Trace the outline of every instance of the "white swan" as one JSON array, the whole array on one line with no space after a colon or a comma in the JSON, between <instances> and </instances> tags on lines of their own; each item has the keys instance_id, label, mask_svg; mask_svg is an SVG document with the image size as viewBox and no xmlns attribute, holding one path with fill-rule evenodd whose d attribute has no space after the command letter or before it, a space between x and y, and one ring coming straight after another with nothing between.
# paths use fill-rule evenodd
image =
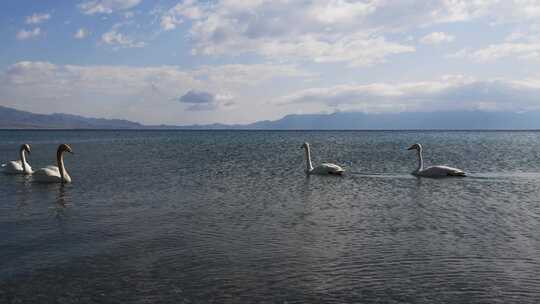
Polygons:
<instances>
[{"instance_id":1,"label":"white swan","mask_svg":"<svg viewBox=\"0 0 540 304\"><path fill-rule=\"evenodd\" d=\"M459 169L451 167L445 166L433 166L424 168L423 163L422 148L421 144L416 143L407 149L410 150L416 150L418 157L418 168L411 173L414 175L424 177L430 177L434 178L441 177L449 177L453 176L462 177L466 176L465 172Z\"/></svg>"},{"instance_id":2,"label":"white swan","mask_svg":"<svg viewBox=\"0 0 540 304\"><path fill-rule=\"evenodd\" d=\"M306 142L300 147L305 149L307 166L306 171L305 171L307 175L313 174L320 175L343 175L344 169L337 165L328 163L324 163L314 168L312 164L311 158L310 147L309 143Z\"/></svg>"},{"instance_id":3,"label":"white swan","mask_svg":"<svg viewBox=\"0 0 540 304\"><path fill-rule=\"evenodd\" d=\"M73 154L73 152L70 146L66 144L62 144L58 147L57 154L57 166L48 166L35 171L33 175L34 181L38 182L47 183L62 183L62 184L71 182L71 178L65 168L63 158L63 153L66 152Z\"/></svg>"},{"instance_id":4,"label":"white swan","mask_svg":"<svg viewBox=\"0 0 540 304\"><path fill-rule=\"evenodd\" d=\"M30 154L30 144L23 144L20 148L20 160L15 161L11 161L6 164L2 164L2 171L7 174L32 174L33 172L31 167L28 163L26 159L26 153Z\"/></svg>"}]
</instances>

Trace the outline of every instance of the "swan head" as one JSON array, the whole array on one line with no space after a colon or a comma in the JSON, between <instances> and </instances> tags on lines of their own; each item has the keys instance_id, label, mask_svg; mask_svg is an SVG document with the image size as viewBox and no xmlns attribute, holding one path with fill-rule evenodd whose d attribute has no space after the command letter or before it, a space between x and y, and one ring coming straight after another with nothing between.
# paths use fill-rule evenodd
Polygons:
<instances>
[{"instance_id":1,"label":"swan head","mask_svg":"<svg viewBox=\"0 0 540 304\"><path fill-rule=\"evenodd\" d=\"M58 148L58 153L68 152L69 153L73 154L73 150L72 149L69 145L65 144L61 144Z\"/></svg>"},{"instance_id":2,"label":"swan head","mask_svg":"<svg viewBox=\"0 0 540 304\"><path fill-rule=\"evenodd\" d=\"M25 144L21 145L21 151L23 151L23 150L27 152L29 154L31 153L31 149L29 144Z\"/></svg>"},{"instance_id":3,"label":"swan head","mask_svg":"<svg viewBox=\"0 0 540 304\"><path fill-rule=\"evenodd\" d=\"M301 147L301 148L305 149L309 148L309 143L308 142L304 142Z\"/></svg>"},{"instance_id":4,"label":"swan head","mask_svg":"<svg viewBox=\"0 0 540 304\"><path fill-rule=\"evenodd\" d=\"M414 150L421 151L422 149L422 145L418 143L416 143L414 144L407 149L408 150Z\"/></svg>"}]
</instances>

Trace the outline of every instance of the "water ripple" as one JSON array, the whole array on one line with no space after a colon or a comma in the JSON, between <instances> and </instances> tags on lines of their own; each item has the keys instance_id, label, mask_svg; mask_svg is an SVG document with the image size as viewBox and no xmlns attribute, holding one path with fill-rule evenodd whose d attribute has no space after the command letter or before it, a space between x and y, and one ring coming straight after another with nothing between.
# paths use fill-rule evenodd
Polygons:
<instances>
[{"instance_id":1,"label":"water ripple","mask_svg":"<svg viewBox=\"0 0 540 304\"><path fill-rule=\"evenodd\" d=\"M34 185L29 178L0 175L0 191L5 198L0 203L0 303L329 303L537 303L540 296L540 153L540 132L468 132L167 132L107 131L63 132L1 131L0 159L14 159L13 145L26 141L34 143L30 161L35 168L51 163L57 142L70 142L77 154L65 159L74 183L70 185ZM471 176L461 179L419 179L409 174L415 168L415 155L403 150L414 141L424 143L427 163L452 165L465 169ZM348 171L342 178L305 176L301 142L312 143L314 162L328 161L343 164Z\"/></svg>"}]
</instances>

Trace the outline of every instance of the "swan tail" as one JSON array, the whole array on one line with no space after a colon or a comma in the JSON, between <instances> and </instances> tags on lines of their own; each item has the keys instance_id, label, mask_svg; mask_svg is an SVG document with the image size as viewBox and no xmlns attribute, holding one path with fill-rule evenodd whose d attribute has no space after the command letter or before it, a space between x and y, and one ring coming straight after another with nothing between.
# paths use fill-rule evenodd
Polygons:
<instances>
[{"instance_id":1,"label":"swan tail","mask_svg":"<svg viewBox=\"0 0 540 304\"><path fill-rule=\"evenodd\" d=\"M461 177L465 177L467 176L465 172L461 171L457 171L455 172L449 172L448 175L449 176Z\"/></svg>"},{"instance_id":2,"label":"swan tail","mask_svg":"<svg viewBox=\"0 0 540 304\"><path fill-rule=\"evenodd\" d=\"M332 175L339 175L339 176L343 175L343 174L345 170L341 168L337 168L333 170L330 170L328 173Z\"/></svg>"}]
</instances>

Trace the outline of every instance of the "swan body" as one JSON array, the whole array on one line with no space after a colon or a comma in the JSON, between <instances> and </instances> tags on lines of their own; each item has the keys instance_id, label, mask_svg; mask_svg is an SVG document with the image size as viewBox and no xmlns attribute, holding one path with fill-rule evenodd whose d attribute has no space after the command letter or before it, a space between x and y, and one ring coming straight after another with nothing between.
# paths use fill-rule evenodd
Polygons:
<instances>
[{"instance_id":1,"label":"swan body","mask_svg":"<svg viewBox=\"0 0 540 304\"><path fill-rule=\"evenodd\" d=\"M33 177L35 182L46 183L71 183L72 179L65 168L63 158L63 153L66 152L73 154L73 152L70 146L66 144L62 144L58 147L57 154L57 166L48 166L35 171Z\"/></svg>"},{"instance_id":2,"label":"swan body","mask_svg":"<svg viewBox=\"0 0 540 304\"><path fill-rule=\"evenodd\" d=\"M28 174L28 175L33 173L32 169L26 159L26 153L30 154L30 144L22 144L20 150L20 159L15 161L11 161L6 164L2 164L1 169L2 167L2 171L6 174Z\"/></svg>"},{"instance_id":3,"label":"swan body","mask_svg":"<svg viewBox=\"0 0 540 304\"><path fill-rule=\"evenodd\" d=\"M58 166L47 166L49 167L42 168L34 172L34 179L36 182L47 183L71 183L71 178L67 172L64 172L64 179L62 182L62 177Z\"/></svg>"},{"instance_id":4,"label":"swan body","mask_svg":"<svg viewBox=\"0 0 540 304\"><path fill-rule=\"evenodd\" d=\"M307 175L315 174L316 175L342 175L345 170L341 167L337 165L329 163L323 163L315 167L312 165L310 149L309 143L305 142L301 147L305 149L306 157L306 164L307 166L305 171Z\"/></svg>"},{"instance_id":5,"label":"swan body","mask_svg":"<svg viewBox=\"0 0 540 304\"><path fill-rule=\"evenodd\" d=\"M416 170L412 172L413 175L423 177L439 178L444 177L465 177L466 173L463 170L447 166L440 165L438 166L431 166L424 169L423 162L423 158L422 153L423 149L420 144L414 144L407 150L416 150L418 157L418 166Z\"/></svg>"}]
</instances>

